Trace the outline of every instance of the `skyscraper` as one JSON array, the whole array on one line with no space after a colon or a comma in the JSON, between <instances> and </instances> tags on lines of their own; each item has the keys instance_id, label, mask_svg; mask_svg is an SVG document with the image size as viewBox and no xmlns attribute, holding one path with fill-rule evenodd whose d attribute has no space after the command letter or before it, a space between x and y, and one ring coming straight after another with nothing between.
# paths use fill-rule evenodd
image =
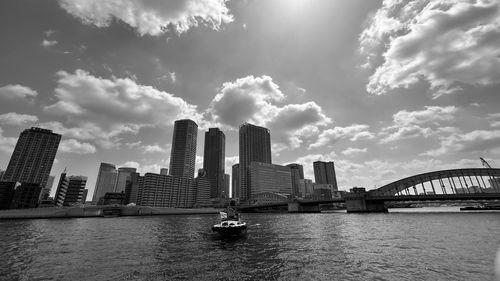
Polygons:
<instances>
[{"instance_id":1,"label":"skyscraper","mask_svg":"<svg viewBox=\"0 0 500 281\"><path fill-rule=\"evenodd\" d=\"M239 153L240 175L240 200L243 201L250 199L251 195L249 166L251 162L271 163L271 150L270 131L266 128L253 125L248 123L243 123L239 129Z\"/></svg>"},{"instance_id":2,"label":"skyscraper","mask_svg":"<svg viewBox=\"0 0 500 281\"><path fill-rule=\"evenodd\" d=\"M113 192L125 192L126 186L128 180L130 183L131 178L131 174L136 172L136 168L126 167L122 167L118 168L118 173L115 187Z\"/></svg>"},{"instance_id":3,"label":"skyscraper","mask_svg":"<svg viewBox=\"0 0 500 281\"><path fill-rule=\"evenodd\" d=\"M240 171L240 167L239 162L238 164L234 164L232 167L232 181L231 198L239 198L240 196L240 187L239 189L240 181L240 175L239 177Z\"/></svg>"},{"instance_id":4,"label":"skyscraper","mask_svg":"<svg viewBox=\"0 0 500 281\"><path fill-rule=\"evenodd\" d=\"M334 162L327 162L317 161L313 163L315 179L316 184L332 184L333 186L334 191L338 191L337 183L334 165Z\"/></svg>"},{"instance_id":5,"label":"skyscraper","mask_svg":"<svg viewBox=\"0 0 500 281\"><path fill-rule=\"evenodd\" d=\"M3 178L4 181L14 181L24 183L38 183L40 188L44 188L48 180L49 176L61 138L61 135L53 133L51 130L33 127L23 131L20 135Z\"/></svg>"},{"instance_id":6,"label":"skyscraper","mask_svg":"<svg viewBox=\"0 0 500 281\"><path fill-rule=\"evenodd\" d=\"M224 133L217 128L210 128L208 132L205 132L204 154L203 163L203 168L206 172L206 176L210 183L210 198L222 198L224 193L225 195L224 188L225 160L225 137Z\"/></svg>"},{"instance_id":7,"label":"skyscraper","mask_svg":"<svg viewBox=\"0 0 500 281\"><path fill-rule=\"evenodd\" d=\"M196 155L197 133L198 127L196 123L189 119L184 119L175 121L174 128L171 152L170 165L170 175L179 177L194 178Z\"/></svg>"},{"instance_id":8,"label":"skyscraper","mask_svg":"<svg viewBox=\"0 0 500 281\"><path fill-rule=\"evenodd\" d=\"M304 179L303 166L299 164L293 163L285 166L290 167L291 171L292 183L292 195L296 196L300 196L300 191L299 193L300 185L300 179Z\"/></svg>"},{"instance_id":9,"label":"skyscraper","mask_svg":"<svg viewBox=\"0 0 500 281\"><path fill-rule=\"evenodd\" d=\"M108 192L114 192L115 187L118 174L115 165L107 163L101 163L100 166L96 183L92 200L93 204L97 204L100 198L104 196Z\"/></svg>"}]
</instances>

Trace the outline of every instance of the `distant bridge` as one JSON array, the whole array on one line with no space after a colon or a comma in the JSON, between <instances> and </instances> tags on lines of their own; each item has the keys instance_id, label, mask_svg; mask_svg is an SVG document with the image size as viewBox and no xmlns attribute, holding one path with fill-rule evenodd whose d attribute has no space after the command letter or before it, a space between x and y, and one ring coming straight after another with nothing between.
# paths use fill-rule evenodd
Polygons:
<instances>
[{"instance_id":1,"label":"distant bridge","mask_svg":"<svg viewBox=\"0 0 500 281\"><path fill-rule=\"evenodd\" d=\"M479 200L500 200L500 169L484 168L474 168L470 169L457 169L437 171L416 175L392 182L377 189L367 191L363 188L354 188L342 198L337 198L326 200L296 200L289 202L243 206L239 207L243 211L263 211L283 208L287 207L289 212L319 212L319 205L324 204L345 202L347 211L350 212L384 212L388 210L383 203L390 201L444 201Z\"/></svg>"}]
</instances>

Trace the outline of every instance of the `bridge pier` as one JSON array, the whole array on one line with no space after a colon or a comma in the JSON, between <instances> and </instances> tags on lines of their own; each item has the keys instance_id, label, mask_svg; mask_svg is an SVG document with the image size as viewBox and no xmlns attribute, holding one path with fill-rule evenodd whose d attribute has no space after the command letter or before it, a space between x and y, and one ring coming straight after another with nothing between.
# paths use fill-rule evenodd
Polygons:
<instances>
[{"instance_id":1,"label":"bridge pier","mask_svg":"<svg viewBox=\"0 0 500 281\"><path fill-rule=\"evenodd\" d=\"M301 204L298 202L292 202L288 203L288 212L291 213L318 213L322 212L320 210L319 204L311 205L307 204Z\"/></svg>"},{"instance_id":2,"label":"bridge pier","mask_svg":"<svg viewBox=\"0 0 500 281\"><path fill-rule=\"evenodd\" d=\"M353 188L351 192L345 195L345 201L347 213L360 213L383 212L388 212L388 209L384 206L384 201L376 200L370 200L367 196L366 190L363 188Z\"/></svg>"}]
</instances>

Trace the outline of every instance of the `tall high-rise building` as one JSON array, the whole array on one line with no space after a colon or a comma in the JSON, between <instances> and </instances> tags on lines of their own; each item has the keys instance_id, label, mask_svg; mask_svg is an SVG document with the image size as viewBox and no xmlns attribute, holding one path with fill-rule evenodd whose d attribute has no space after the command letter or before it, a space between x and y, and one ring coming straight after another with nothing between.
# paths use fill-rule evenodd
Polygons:
<instances>
[{"instance_id":1,"label":"tall high-rise building","mask_svg":"<svg viewBox=\"0 0 500 281\"><path fill-rule=\"evenodd\" d=\"M300 189L300 179L304 179L303 166L299 164L293 163L291 164L285 165L291 169L292 185L292 195L297 196L301 196L299 191Z\"/></svg>"},{"instance_id":2,"label":"tall high-rise building","mask_svg":"<svg viewBox=\"0 0 500 281\"><path fill-rule=\"evenodd\" d=\"M210 128L208 132L205 132L204 155L203 164L203 168L206 172L206 176L210 183L210 198L222 198L224 193L225 156L225 137L224 133L217 128Z\"/></svg>"},{"instance_id":3,"label":"tall high-rise building","mask_svg":"<svg viewBox=\"0 0 500 281\"><path fill-rule=\"evenodd\" d=\"M248 123L244 123L239 128L239 153L240 175L240 200L243 201L250 199L251 195L249 166L251 162L271 163L271 148L270 131L266 128L253 125Z\"/></svg>"},{"instance_id":4,"label":"tall high-rise building","mask_svg":"<svg viewBox=\"0 0 500 281\"><path fill-rule=\"evenodd\" d=\"M38 183L40 188L45 187L49 177L50 173L58 148L61 138L61 134L55 134L50 130L33 127L25 130L21 133L9 162L8 166L3 178L4 181L14 181L24 183Z\"/></svg>"},{"instance_id":5,"label":"tall high-rise building","mask_svg":"<svg viewBox=\"0 0 500 281\"><path fill-rule=\"evenodd\" d=\"M232 167L232 183L231 194L231 198L239 198L240 196L240 187L239 189L240 181L240 167L239 162L238 164L234 164Z\"/></svg>"},{"instance_id":6,"label":"tall high-rise building","mask_svg":"<svg viewBox=\"0 0 500 281\"><path fill-rule=\"evenodd\" d=\"M221 197L224 198L229 198L230 186L230 175L228 174L224 174L224 189Z\"/></svg>"},{"instance_id":7,"label":"tall high-rise building","mask_svg":"<svg viewBox=\"0 0 500 281\"><path fill-rule=\"evenodd\" d=\"M335 171L334 164L334 162L327 162L317 161L313 163L314 170L315 182L318 184L332 184L334 189L334 191L338 191L338 189Z\"/></svg>"},{"instance_id":8,"label":"tall high-rise building","mask_svg":"<svg viewBox=\"0 0 500 281\"><path fill-rule=\"evenodd\" d=\"M101 163L100 166L96 183L92 200L93 204L97 204L100 198L104 196L108 192L114 192L115 187L118 174L115 165L107 163Z\"/></svg>"},{"instance_id":9,"label":"tall high-rise building","mask_svg":"<svg viewBox=\"0 0 500 281\"><path fill-rule=\"evenodd\" d=\"M125 192L126 188L127 182L131 180L131 174L136 172L136 168L126 167L121 167L119 168L118 169L118 173L115 187L113 192Z\"/></svg>"},{"instance_id":10,"label":"tall high-rise building","mask_svg":"<svg viewBox=\"0 0 500 281\"><path fill-rule=\"evenodd\" d=\"M184 119L175 121L171 151L170 166L170 175L179 177L194 178L196 155L197 135L198 125L193 121L189 119Z\"/></svg>"}]
</instances>

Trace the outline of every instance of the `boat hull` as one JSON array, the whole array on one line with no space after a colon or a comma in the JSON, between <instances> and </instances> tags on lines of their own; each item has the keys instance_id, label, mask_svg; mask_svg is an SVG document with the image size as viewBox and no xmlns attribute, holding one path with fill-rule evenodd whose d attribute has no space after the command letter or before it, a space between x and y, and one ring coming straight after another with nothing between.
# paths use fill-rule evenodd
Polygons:
<instances>
[{"instance_id":1,"label":"boat hull","mask_svg":"<svg viewBox=\"0 0 500 281\"><path fill-rule=\"evenodd\" d=\"M237 226L233 226L227 227L229 226L222 226L216 225L212 227L212 231L217 233L222 236L242 236L246 235L247 231L247 226L245 225Z\"/></svg>"}]
</instances>

